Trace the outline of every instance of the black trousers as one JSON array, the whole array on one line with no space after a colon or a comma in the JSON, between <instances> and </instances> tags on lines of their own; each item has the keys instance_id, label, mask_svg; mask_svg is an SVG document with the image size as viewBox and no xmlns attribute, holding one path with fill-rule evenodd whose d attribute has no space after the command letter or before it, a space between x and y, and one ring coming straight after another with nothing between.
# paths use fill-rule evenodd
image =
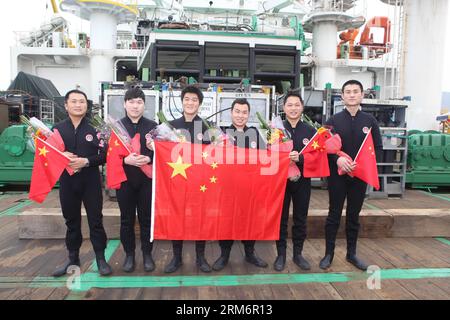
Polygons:
<instances>
[{"instance_id":1,"label":"black trousers","mask_svg":"<svg viewBox=\"0 0 450 320\"><path fill-rule=\"evenodd\" d=\"M234 240L219 240L219 245L221 249L221 255L224 256L229 256ZM255 240L242 240L243 246L244 244L245 253L246 255L250 255L254 253Z\"/></svg>"},{"instance_id":2,"label":"black trousers","mask_svg":"<svg viewBox=\"0 0 450 320\"><path fill-rule=\"evenodd\" d=\"M183 240L172 240L172 241L173 252L174 256L182 257ZM197 256L204 256L205 252L206 241L200 240L202 241L195 241L195 247Z\"/></svg>"},{"instance_id":3,"label":"black trousers","mask_svg":"<svg viewBox=\"0 0 450 320\"><path fill-rule=\"evenodd\" d=\"M334 254L336 236L340 223L344 203L347 198L346 217L346 227L347 249L347 254L356 254L356 250L359 227L359 216L365 197L367 184L356 178L352 178L347 175L339 176L336 172L332 172L328 180L329 204L329 211L325 226L326 242L326 254Z\"/></svg>"},{"instance_id":4,"label":"black trousers","mask_svg":"<svg viewBox=\"0 0 450 320\"><path fill-rule=\"evenodd\" d=\"M294 255L301 254L307 233L307 218L311 192L311 178L301 178L295 182L287 180L280 226L280 238L276 243L278 255L285 255L286 253L288 230L287 232L288 225L289 211L291 200L293 204L293 217L292 238Z\"/></svg>"},{"instance_id":5,"label":"black trousers","mask_svg":"<svg viewBox=\"0 0 450 320\"><path fill-rule=\"evenodd\" d=\"M151 214L152 184L152 180L145 178L135 183L126 181L121 184L121 188L117 190L117 198L121 215L120 238L125 252L130 255L134 253L136 245L135 242L135 230L136 210L137 213L140 229L141 248L144 253L151 253L154 244L150 242Z\"/></svg>"},{"instance_id":6,"label":"black trousers","mask_svg":"<svg viewBox=\"0 0 450 320\"><path fill-rule=\"evenodd\" d=\"M81 203L85 206L90 232L90 239L96 254L102 254L106 247L107 237L103 225L103 217L102 213L103 199L100 174L98 168L86 168L70 177L65 170L60 179L60 187L59 192L62 211L67 228L66 235L66 246L69 251L78 251L82 243L81 220Z\"/></svg>"}]
</instances>

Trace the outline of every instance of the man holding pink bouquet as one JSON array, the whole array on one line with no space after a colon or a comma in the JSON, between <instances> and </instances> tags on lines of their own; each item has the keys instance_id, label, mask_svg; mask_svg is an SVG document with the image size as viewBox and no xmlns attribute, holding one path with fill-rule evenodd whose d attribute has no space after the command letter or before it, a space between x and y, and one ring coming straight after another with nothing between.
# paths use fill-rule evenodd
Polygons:
<instances>
[{"instance_id":1,"label":"man holding pink bouquet","mask_svg":"<svg viewBox=\"0 0 450 320\"><path fill-rule=\"evenodd\" d=\"M126 181L121 182L120 187L117 191L117 198L121 214L120 238L126 255L123 265L123 271L128 272L133 272L135 268L135 233L134 229L136 216L136 211L139 220L140 230L141 247L143 258L144 271L149 272L155 270L155 264L152 257L152 252L153 244L150 240L151 216L152 179L141 169L152 162L153 152L146 145L151 130L157 126L156 122L143 117L145 105L145 94L140 88L131 88L126 91L124 98L125 117L120 120L121 125L132 140L137 141L138 146L134 146L133 151L123 159L123 167L126 177Z\"/></svg>"},{"instance_id":2,"label":"man holding pink bouquet","mask_svg":"<svg viewBox=\"0 0 450 320\"><path fill-rule=\"evenodd\" d=\"M306 238L306 221L308 213L311 190L311 179L302 176L304 158L299 152L308 144L310 139L315 135L316 130L301 120L304 107L302 98L298 93L288 92L284 100L283 110L286 115L286 119L283 123L284 127L291 138L293 142L293 149L290 154L291 161L295 163L299 170L299 176L288 179L286 187L280 227L280 239L276 241L277 253L277 257L274 263L274 269L281 272L285 267L286 260L287 234L287 230L290 204L292 199L293 205L293 215L294 223L292 229L293 251L293 262L303 270L310 270L310 263L302 256L303 245Z\"/></svg>"}]
</instances>

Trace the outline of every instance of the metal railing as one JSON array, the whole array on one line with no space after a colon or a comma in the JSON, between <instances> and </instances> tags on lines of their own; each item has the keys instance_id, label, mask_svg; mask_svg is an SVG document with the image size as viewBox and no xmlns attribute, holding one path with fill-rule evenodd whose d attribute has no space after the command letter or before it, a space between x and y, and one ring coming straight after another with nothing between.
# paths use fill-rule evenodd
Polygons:
<instances>
[{"instance_id":1,"label":"metal railing","mask_svg":"<svg viewBox=\"0 0 450 320\"><path fill-rule=\"evenodd\" d=\"M44 34L40 34L36 32L20 31L15 31L16 46L44 48L90 48L90 37L85 33L80 32L76 33L71 33L63 31L57 31ZM133 33L129 32L122 32L118 31L116 38L116 49L122 49L141 50L145 49L147 42L147 37L139 37L143 40L136 40Z\"/></svg>"}]
</instances>

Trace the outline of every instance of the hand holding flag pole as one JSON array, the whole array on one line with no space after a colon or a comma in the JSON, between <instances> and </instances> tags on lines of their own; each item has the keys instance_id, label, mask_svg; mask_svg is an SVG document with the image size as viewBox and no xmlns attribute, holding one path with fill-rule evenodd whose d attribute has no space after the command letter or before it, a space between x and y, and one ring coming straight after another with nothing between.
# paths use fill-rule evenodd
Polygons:
<instances>
[{"instance_id":1,"label":"hand holding flag pole","mask_svg":"<svg viewBox=\"0 0 450 320\"><path fill-rule=\"evenodd\" d=\"M338 174L343 175L347 174L351 177L356 177L372 186L378 191L380 187L378 177L378 172L377 167L375 150L371 132L370 128L362 143L354 160L344 152L340 151L341 145L340 138L336 134L328 141L329 153L336 154L340 157L346 158L347 160L356 165L354 169L346 172L338 166Z\"/></svg>"}]
</instances>

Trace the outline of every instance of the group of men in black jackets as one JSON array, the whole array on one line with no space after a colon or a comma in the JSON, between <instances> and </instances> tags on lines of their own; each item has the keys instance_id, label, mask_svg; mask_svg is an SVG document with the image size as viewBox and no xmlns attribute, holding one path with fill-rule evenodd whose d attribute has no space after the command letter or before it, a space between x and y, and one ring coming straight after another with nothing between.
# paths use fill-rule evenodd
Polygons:
<instances>
[{"instance_id":1,"label":"group of men in black jackets","mask_svg":"<svg viewBox=\"0 0 450 320\"><path fill-rule=\"evenodd\" d=\"M87 96L79 90L72 90L65 95L65 106L69 117L55 126L60 132L65 144L66 154L71 160L69 166L77 172L71 176L65 171L60 178L60 201L67 228L66 243L69 259L54 272L54 276L63 276L71 265L80 265L79 252L82 240L81 227L81 202L85 206L90 232L90 238L95 252L99 273L107 276L113 272L104 255L107 237L102 222L102 193L99 167L106 162L106 143L86 119L87 107ZM152 187L150 180L139 167L152 162L153 152L153 142L149 133L158 124L144 117L145 93L138 88L130 88L124 96L125 117L120 120L130 136L140 133L141 150L139 154L132 153L123 159L123 166L127 179L116 192L120 211L120 238L126 256L122 268L125 272L135 271L135 237L134 226L137 212L140 228L140 239L145 272L151 272L156 268L152 255L153 244L150 240ZM345 158L329 155L330 173L328 181L329 201L329 212L325 227L326 245L325 256L320 262L320 268L328 269L332 263L336 238L344 203L347 198L346 219L347 253L346 259L359 269L366 270L368 265L356 256L356 248L359 226L359 215L365 196L366 184L357 178L338 174L338 168L350 174L357 164ZM311 179L300 175L299 179L287 181L280 225L280 238L276 242L277 256L273 265L275 270L282 271L286 265L287 229L291 200L293 204L293 225L292 230L293 252L293 262L303 270L310 270L310 264L302 254L307 233L306 226L311 190ZM381 138L378 125L374 117L360 110L360 106L363 96L363 86L359 81L351 80L342 85L342 96L346 109L331 117L326 124L330 126L333 132L340 135L343 143L342 150L354 159L368 129L372 128L374 143L378 156L382 148ZM295 162L301 173L303 169L303 156L300 152L316 132L313 128L301 120L304 107L302 96L290 91L285 97L283 107L286 118L283 124L293 142L293 149L289 155L291 161ZM198 116L199 108L203 101L203 95L200 89L194 86L187 86L181 93L183 116L169 123L184 135L188 142L205 144L210 143L205 122ZM237 147L265 149L265 143L256 128L247 127L251 107L247 99L236 99L231 106L232 125L225 130ZM203 272L220 271L227 265L233 242L230 238L219 241L221 254L211 267L205 258L205 240L195 241L197 267ZM173 273L182 266L182 256L183 240L172 240L173 257L163 270L167 273ZM255 241L244 240L243 244L245 249L245 261L258 267L265 268L269 264L255 254Z\"/></svg>"}]
</instances>

